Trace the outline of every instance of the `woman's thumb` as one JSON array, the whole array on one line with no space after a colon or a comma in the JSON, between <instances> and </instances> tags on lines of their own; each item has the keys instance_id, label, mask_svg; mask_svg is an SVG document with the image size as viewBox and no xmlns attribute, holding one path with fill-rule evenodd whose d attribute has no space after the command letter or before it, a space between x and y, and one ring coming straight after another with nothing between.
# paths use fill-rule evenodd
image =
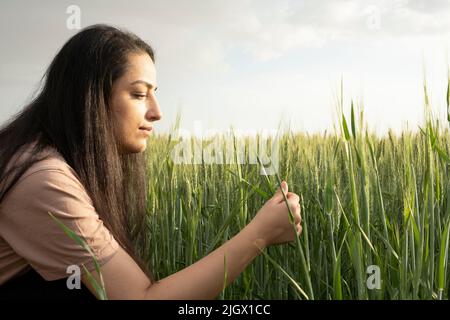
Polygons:
<instances>
[{"instance_id":1,"label":"woman's thumb","mask_svg":"<svg viewBox=\"0 0 450 320\"><path fill-rule=\"evenodd\" d=\"M282 187L278 189L275 195L274 194L274 198L276 201L280 201L284 200L284 198L283 194L281 190L282 189L285 195L287 195L288 191L288 186L286 181L282 181L281 186Z\"/></svg>"},{"instance_id":2,"label":"woman's thumb","mask_svg":"<svg viewBox=\"0 0 450 320\"><path fill-rule=\"evenodd\" d=\"M281 187L283 190L284 194L287 194L288 192L288 186L286 181L282 181L281 186Z\"/></svg>"}]
</instances>

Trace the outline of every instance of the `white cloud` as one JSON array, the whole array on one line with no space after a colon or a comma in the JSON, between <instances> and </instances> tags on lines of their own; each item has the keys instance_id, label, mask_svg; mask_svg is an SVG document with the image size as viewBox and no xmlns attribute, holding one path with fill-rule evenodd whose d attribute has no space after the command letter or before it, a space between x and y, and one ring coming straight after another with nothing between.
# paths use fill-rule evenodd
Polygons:
<instances>
[{"instance_id":1,"label":"white cloud","mask_svg":"<svg viewBox=\"0 0 450 320\"><path fill-rule=\"evenodd\" d=\"M419 93L410 91L420 85L421 77L414 71L421 70L421 50L426 59L443 67L443 52L450 36L450 4L448 0L346 0L338 1L262 0L132 1L80 1L82 27L99 22L121 26L134 32L152 44L156 51L160 100L165 110L165 121L172 122L174 110L179 104L183 104L187 121L195 120L198 115L225 127L233 121L256 128L278 120L276 116L267 121L267 114L286 112L305 130L321 129L329 125L329 115L334 107L329 96L331 86L343 73L356 80L347 82L349 94L362 88L370 116L376 123L398 126L402 119L414 120L420 112L420 101L413 104ZM0 36L7 41L1 41L0 83L7 81L9 85L0 85L0 95L6 97L3 104L11 104L28 95L31 85L38 80L58 49L75 32L65 29L66 9L71 1L30 3L26 1L0 3ZM383 118L383 113L371 111L393 109L393 102L404 105L396 109L395 117ZM436 68L430 70L430 84L441 85L442 77ZM414 105L414 110L405 116L406 105Z\"/></svg>"}]
</instances>

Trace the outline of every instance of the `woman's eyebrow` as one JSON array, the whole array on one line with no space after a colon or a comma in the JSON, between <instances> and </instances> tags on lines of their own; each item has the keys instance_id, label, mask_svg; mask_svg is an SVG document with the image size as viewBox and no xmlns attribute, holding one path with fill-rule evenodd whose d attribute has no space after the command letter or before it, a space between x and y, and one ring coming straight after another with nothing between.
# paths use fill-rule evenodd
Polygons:
<instances>
[{"instance_id":1,"label":"woman's eyebrow","mask_svg":"<svg viewBox=\"0 0 450 320\"><path fill-rule=\"evenodd\" d=\"M133 82L132 81L131 85L138 84L138 83L143 84L146 86L147 86L148 89L150 89L154 88L154 86L151 84L143 80L137 80ZM155 90L156 91L158 87L155 87Z\"/></svg>"}]
</instances>

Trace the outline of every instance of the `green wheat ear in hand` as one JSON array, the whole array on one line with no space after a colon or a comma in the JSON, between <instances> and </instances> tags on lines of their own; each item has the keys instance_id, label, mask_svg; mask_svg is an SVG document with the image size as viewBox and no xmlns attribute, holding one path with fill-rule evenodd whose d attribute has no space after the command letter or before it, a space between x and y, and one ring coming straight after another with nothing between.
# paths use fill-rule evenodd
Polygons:
<instances>
[{"instance_id":1,"label":"green wheat ear in hand","mask_svg":"<svg viewBox=\"0 0 450 320\"><path fill-rule=\"evenodd\" d=\"M300 258L300 264L301 268L306 284L308 294L304 291L296 281L274 260L266 253L262 252L267 259L279 270L286 276L289 281L293 286L296 290L299 293L307 300L314 299L314 295L310 271L301 242L298 235L296 238L296 247L298 251ZM281 185L282 181L277 171L275 170L277 180L278 184L278 188L282 191L283 197L289 213L289 219L295 230L294 218L291 210L287 200L287 197L283 190ZM273 195L275 190L271 184L263 164L261 160L257 154L256 156L257 160L263 171L266 179L267 184ZM272 169L275 169L272 164L271 162ZM299 296L300 300L302 298Z\"/></svg>"},{"instance_id":2,"label":"green wheat ear in hand","mask_svg":"<svg viewBox=\"0 0 450 320\"><path fill-rule=\"evenodd\" d=\"M88 276L89 280L94 288L96 292L97 296L100 300L108 300L106 293L104 282L100 270L100 266L93 252L86 242L73 231L64 224L50 212L47 212L50 216L63 230L67 235L90 254L94 262L95 267L100 279L100 285L92 275L86 268L84 264L82 266Z\"/></svg>"}]
</instances>

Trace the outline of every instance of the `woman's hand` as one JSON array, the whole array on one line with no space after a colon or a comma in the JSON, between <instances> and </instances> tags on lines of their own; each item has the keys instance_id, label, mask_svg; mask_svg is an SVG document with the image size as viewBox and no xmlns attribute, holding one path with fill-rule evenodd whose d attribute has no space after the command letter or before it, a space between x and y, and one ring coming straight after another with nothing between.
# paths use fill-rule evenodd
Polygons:
<instances>
[{"instance_id":1,"label":"woman's hand","mask_svg":"<svg viewBox=\"0 0 450 320\"><path fill-rule=\"evenodd\" d=\"M300 198L297 194L288 191L287 183L284 180L281 185L294 218L295 230L289 218L289 213L281 188L276 192L273 197L264 204L250 223L250 224L258 235L258 239L263 239L265 247L290 242L295 240L296 234L300 235L302 231L301 222L300 206L299 202Z\"/></svg>"}]
</instances>

